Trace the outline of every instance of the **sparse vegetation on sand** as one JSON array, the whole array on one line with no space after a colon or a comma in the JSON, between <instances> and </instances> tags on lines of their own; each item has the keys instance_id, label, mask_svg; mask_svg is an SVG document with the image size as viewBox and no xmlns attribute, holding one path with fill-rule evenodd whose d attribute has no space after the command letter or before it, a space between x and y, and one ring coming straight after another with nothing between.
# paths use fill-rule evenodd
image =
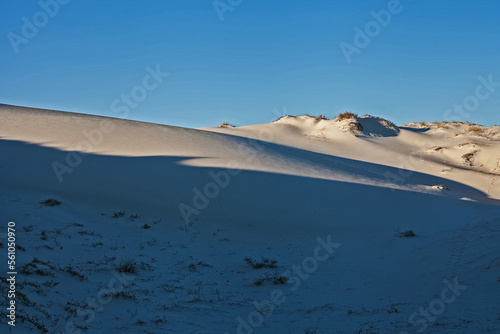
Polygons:
<instances>
[{"instance_id":1,"label":"sparse vegetation on sand","mask_svg":"<svg viewBox=\"0 0 500 334\"><path fill-rule=\"evenodd\" d=\"M116 219L119 218L123 217L125 215L125 211L123 210L121 211L119 211L113 212L112 218Z\"/></svg>"},{"instance_id":2,"label":"sparse vegetation on sand","mask_svg":"<svg viewBox=\"0 0 500 334\"><path fill-rule=\"evenodd\" d=\"M252 283L257 286L260 286L267 281L273 284L274 285L286 284L287 283L289 279L285 276L281 274L278 272L273 272L272 274L268 273L263 277L258 278Z\"/></svg>"},{"instance_id":3,"label":"sparse vegetation on sand","mask_svg":"<svg viewBox=\"0 0 500 334\"><path fill-rule=\"evenodd\" d=\"M357 114L350 112L346 111L346 112L339 114L334 120L338 122L346 120L350 120L349 127L348 129L352 131L363 131L363 128L357 116L359 116Z\"/></svg>"},{"instance_id":4,"label":"sparse vegetation on sand","mask_svg":"<svg viewBox=\"0 0 500 334\"><path fill-rule=\"evenodd\" d=\"M222 122L217 126L220 128L230 128L235 126L227 122Z\"/></svg>"},{"instance_id":5,"label":"sparse vegetation on sand","mask_svg":"<svg viewBox=\"0 0 500 334\"><path fill-rule=\"evenodd\" d=\"M270 259L262 257L261 260L258 261L254 259L249 257L245 257L244 260L246 263L255 269L266 268L277 268L277 261L273 259Z\"/></svg>"},{"instance_id":6,"label":"sparse vegetation on sand","mask_svg":"<svg viewBox=\"0 0 500 334\"><path fill-rule=\"evenodd\" d=\"M335 119L338 121L346 120L347 119L356 118L358 115L355 113L350 112L346 111L338 115Z\"/></svg>"},{"instance_id":7,"label":"sparse vegetation on sand","mask_svg":"<svg viewBox=\"0 0 500 334\"><path fill-rule=\"evenodd\" d=\"M456 132L455 136L464 135L470 135L487 138L495 140L498 140L497 133L493 127L487 127L475 124L469 123L459 123L461 124L468 127L464 130L461 130Z\"/></svg>"},{"instance_id":8,"label":"sparse vegetation on sand","mask_svg":"<svg viewBox=\"0 0 500 334\"><path fill-rule=\"evenodd\" d=\"M44 205L42 206L47 206L51 207L61 205L62 203L61 201L51 198L49 198L42 201L40 201L40 204Z\"/></svg>"},{"instance_id":9,"label":"sparse vegetation on sand","mask_svg":"<svg viewBox=\"0 0 500 334\"><path fill-rule=\"evenodd\" d=\"M398 237L403 238L415 237L416 235L412 229L400 232L398 230L397 235Z\"/></svg>"},{"instance_id":10,"label":"sparse vegetation on sand","mask_svg":"<svg viewBox=\"0 0 500 334\"><path fill-rule=\"evenodd\" d=\"M437 128L438 129L443 128L447 128L447 127L450 123L447 121L443 121L441 122L437 122L435 123Z\"/></svg>"},{"instance_id":11,"label":"sparse vegetation on sand","mask_svg":"<svg viewBox=\"0 0 500 334\"><path fill-rule=\"evenodd\" d=\"M465 164L469 166L473 166L474 164L474 159L475 155L477 152L475 150L474 152L470 152L463 155L462 156L461 158L463 159Z\"/></svg>"},{"instance_id":12,"label":"sparse vegetation on sand","mask_svg":"<svg viewBox=\"0 0 500 334\"><path fill-rule=\"evenodd\" d=\"M483 127L479 126L475 125L477 126L470 126L467 130L467 132L477 135L484 135L485 131L485 129Z\"/></svg>"},{"instance_id":13,"label":"sparse vegetation on sand","mask_svg":"<svg viewBox=\"0 0 500 334\"><path fill-rule=\"evenodd\" d=\"M126 257L120 260L119 264L116 265L115 268L118 272L125 273L136 273L137 271L137 261L133 260L132 258Z\"/></svg>"}]
</instances>

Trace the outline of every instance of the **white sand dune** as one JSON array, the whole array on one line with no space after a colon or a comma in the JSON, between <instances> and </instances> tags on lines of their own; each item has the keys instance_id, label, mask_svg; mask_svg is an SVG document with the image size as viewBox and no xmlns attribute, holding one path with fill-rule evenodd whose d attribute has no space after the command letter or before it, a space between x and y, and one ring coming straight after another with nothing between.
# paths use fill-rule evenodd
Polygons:
<instances>
[{"instance_id":1,"label":"white sand dune","mask_svg":"<svg viewBox=\"0 0 500 334\"><path fill-rule=\"evenodd\" d=\"M411 315L443 289L443 280L458 277L468 289L435 320L425 322L429 332L467 333L466 321L474 321L474 333L499 328L493 303L498 299L500 219L500 127L487 128L463 123L414 123L401 127L370 115L338 121L304 116L282 118L273 123L241 127L191 129L73 113L0 105L0 209L2 221L13 220L24 226L34 225L35 232L22 232L21 264L30 262L33 257L74 267L85 273L86 289L74 289L79 285L58 272L56 279L60 281L51 304L40 308L24 306L24 311L35 317L60 312L93 332L136 332L146 325L149 332L248 332L248 315L256 310L251 301L268 299L275 286L254 287L252 281L266 272L247 268L242 260L245 256L277 258L280 273L314 253L317 238L329 236L340 245L338 253L302 279L302 288L292 291L286 283L282 288L288 299L253 330L264 333L290 332L303 333L310 327L321 333L365 331L398 333L423 328L423 322L410 321ZM115 298L112 309L108 307L89 321L63 308L68 299L78 302L99 291L107 278L100 270L111 270L121 256L134 257L149 265L141 267L130 290L135 294L134 301ZM43 324L52 331L63 332L68 322L52 317ZM54 208L39 208L38 200L55 197L64 203ZM415 230L416 238L394 237L397 228ZM111 213L125 209L127 215L114 220ZM19 326L26 329L37 327L33 319ZM51 238L40 239L40 231L58 231L63 233L49 232ZM103 258L110 260L97 269L94 263ZM47 279L33 275L24 278L41 282ZM32 293L31 299L43 300L43 294ZM161 290L162 283L176 288ZM65 249L62 255L54 243ZM140 219L126 216L139 213ZM156 315L165 320L155 322ZM241 326L240 315L247 324Z\"/></svg>"},{"instance_id":2,"label":"white sand dune","mask_svg":"<svg viewBox=\"0 0 500 334\"><path fill-rule=\"evenodd\" d=\"M462 124L453 124L437 129L435 124L430 124L431 128L415 126L398 128L381 119L367 116L359 119L364 131L350 131L344 126L350 121L320 120L306 116L283 118L274 123L236 128L205 128L210 132L169 126L70 113L3 106L0 110L4 126L1 130L3 139L17 140L70 151L74 150L103 155L136 157L157 156L189 157L183 164L201 167L225 167L229 163L237 163L239 169L278 173L384 186L422 191L427 191L425 186L433 185L422 181L412 182L409 170L439 177L428 179L444 183L455 181L479 190L474 194L475 200L482 200L476 193L483 192L487 197L500 198L500 183L495 183L500 171L500 127L483 130L485 135L479 135L475 132L467 132L468 128L475 127ZM389 169L378 175L369 177L355 168L367 162L383 166L396 167L397 171ZM310 152L321 153L322 164ZM346 165L343 158L359 161ZM467 154L472 154L468 159L462 157ZM226 135L216 135L211 132L217 132ZM267 141L278 145L266 145ZM246 140L248 137L260 142Z\"/></svg>"},{"instance_id":3,"label":"white sand dune","mask_svg":"<svg viewBox=\"0 0 500 334\"><path fill-rule=\"evenodd\" d=\"M500 198L500 185L495 181L500 174L500 125L490 128L464 123L414 123L398 128L382 119L365 115L358 119L364 131L353 131L348 128L352 120L339 121L333 120L317 120L313 117L305 116L292 117L288 116L273 123L235 128L204 128L210 131L257 139L272 138L271 142L296 147L315 152L388 166L432 175L442 178L444 184L449 180L456 181L477 189L493 198ZM472 154L472 163L462 157L467 154Z\"/></svg>"}]
</instances>

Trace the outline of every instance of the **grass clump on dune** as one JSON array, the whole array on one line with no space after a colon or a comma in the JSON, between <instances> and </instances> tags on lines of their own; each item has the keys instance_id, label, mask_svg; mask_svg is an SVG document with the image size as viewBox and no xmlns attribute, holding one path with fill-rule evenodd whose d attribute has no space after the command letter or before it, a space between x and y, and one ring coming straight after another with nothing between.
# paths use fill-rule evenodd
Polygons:
<instances>
[{"instance_id":1,"label":"grass clump on dune","mask_svg":"<svg viewBox=\"0 0 500 334\"><path fill-rule=\"evenodd\" d=\"M415 237L416 235L412 229L401 232L398 231L397 236L401 238L406 238Z\"/></svg>"},{"instance_id":2,"label":"grass clump on dune","mask_svg":"<svg viewBox=\"0 0 500 334\"><path fill-rule=\"evenodd\" d=\"M327 120L329 119L323 114L318 115L320 116L312 116L314 117L316 121Z\"/></svg>"},{"instance_id":3,"label":"grass clump on dune","mask_svg":"<svg viewBox=\"0 0 500 334\"><path fill-rule=\"evenodd\" d=\"M117 264L115 268L118 272L127 273L136 273L137 271L137 262L134 260L130 258L126 257L127 258L123 258L118 265Z\"/></svg>"},{"instance_id":4,"label":"grass clump on dune","mask_svg":"<svg viewBox=\"0 0 500 334\"><path fill-rule=\"evenodd\" d=\"M53 206L57 206L61 204L62 204L62 202L58 200L51 198L41 201L40 202L42 205L51 207Z\"/></svg>"},{"instance_id":5,"label":"grass clump on dune","mask_svg":"<svg viewBox=\"0 0 500 334\"><path fill-rule=\"evenodd\" d=\"M271 283L274 285L281 285L285 284L289 281L288 277L285 276L277 272L271 273L273 274L268 273L263 277L258 278L252 283L256 286L260 286L263 285L266 281Z\"/></svg>"},{"instance_id":6,"label":"grass clump on dune","mask_svg":"<svg viewBox=\"0 0 500 334\"><path fill-rule=\"evenodd\" d=\"M246 263L255 269L266 268L276 268L277 266L277 261L273 259L264 258L264 257L259 261L249 257L245 257L244 260Z\"/></svg>"},{"instance_id":7,"label":"grass clump on dune","mask_svg":"<svg viewBox=\"0 0 500 334\"><path fill-rule=\"evenodd\" d=\"M220 128L230 128L235 126L227 122L222 122L217 126Z\"/></svg>"},{"instance_id":8,"label":"grass clump on dune","mask_svg":"<svg viewBox=\"0 0 500 334\"><path fill-rule=\"evenodd\" d=\"M350 112L346 111L337 116L336 119L338 121L340 121L352 118L356 118L358 115L355 113Z\"/></svg>"},{"instance_id":9,"label":"grass clump on dune","mask_svg":"<svg viewBox=\"0 0 500 334\"><path fill-rule=\"evenodd\" d=\"M123 217L125 215L125 211L123 210L121 211L119 211L113 212L112 218L116 219L119 218Z\"/></svg>"},{"instance_id":10,"label":"grass clump on dune","mask_svg":"<svg viewBox=\"0 0 500 334\"><path fill-rule=\"evenodd\" d=\"M484 128L483 128L479 126L471 126L467 131L470 133L478 135L483 135L484 133Z\"/></svg>"}]
</instances>

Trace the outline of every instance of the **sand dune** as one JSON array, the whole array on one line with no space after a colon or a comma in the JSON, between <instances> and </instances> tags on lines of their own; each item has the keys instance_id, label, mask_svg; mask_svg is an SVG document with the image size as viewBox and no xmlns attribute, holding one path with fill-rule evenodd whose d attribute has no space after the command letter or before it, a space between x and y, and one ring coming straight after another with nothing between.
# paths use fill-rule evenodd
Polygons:
<instances>
[{"instance_id":1,"label":"sand dune","mask_svg":"<svg viewBox=\"0 0 500 334\"><path fill-rule=\"evenodd\" d=\"M308 116L284 117L272 123L248 126L193 129L55 111L1 105L0 110L0 209L2 221L13 220L26 227L19 241L25 248L20 263L32 261L33 257L79 270L89 291L79 288L82 284L62 269L52 278L62 283L51 291L52 305L26 306L21 310L32 317L21 327L27 330L38 326L33 317L54 314L43 323L52 332L64 332L68 322L58 320L56 313L90 328L90 332L139 331L142 323L126 314L140 314L150 332L243 332L239 317L248 322L247 315L256 310L251 301L268 299L274 284L257 287L251 282L260 276L244 265L243 257L271 256L277 258L282 273L315 250L317 238L329 236L341 245L336 256L323 263L297 291L282 286L290 300L257 327L261 333L275 333L284 328L289 332L302 333L309 327L336 328L341 334L370 329L376 332L414 331L418 324L407 318L442 290L443 280L457 278L468 283L469 294L464 293L459 302L448 306L445 324L427 323L434 330L446 329L465 333L459 325L473 318L475 332L494 328L495 310L488 305L500 297L492 285L500 275L496 246L500 242L499 127L489 128L460 123L414 123L399 127L381 118L365 116L329 120ZM114 298L112 307L88 321L67 305L68 301L77 304L97 292L108 278L100 270L112 270L122 256L135 257L142 266L129 289L136 299ZM57 198L64 204L53 208L41 207L38 202L46 198ZM395 236L396 230L414 230L418 236L408 239ZM29 297L42 305L45 297L33 290ZM26 273L24 277L45 284L47 278ZM301 323L291 323L289 314L302 314ZM156 321L152 314L160 314L169 320ZM115 217L122 210L125 216Z\"/></svg>"},{"instance_id":2,"label":"sand dune","mask_svg":"<svg viewBox=\"0 0 500 334\"><path fill-rule=\"evenodd\" d=\"M398 128L386 120L370 116L362 116L357 119L363 130L359 131L351 129L352 120L320 120L307 116L282 118L274 123L234 128L204 128L210 131L257 139L268 139L272 142L330 155L380 164L412 171L417 171L442 178L445 184L447 179L459 182L482 191L489 197L500 199L500 187L496 181L500 173L500 126L486 127L463 123L413 123ZM405 172L400 172L394 178L404 177Z\"/></svg>"},{"instance_id":3,"label":"sand dune","mask_svg":"<svg viewBox=\"0 0 500 334\"><path fill-rule=\"evenodd\" d=\"M385 120L369 116L358 117L363 131L352 130L349 126L350 120L319 120L309 116L285 117L273 123L235 128L206 128L200 130L70 113L5 106L0 106L0 114L3 125L0 129L3 138L38 144L68 151L78 151L106 155L133 156L182 156L191 157L185 164L202 167L224 167L229 163L237 163L239 169L244 169L356 182L361 177L364 184L381 184L395 188L404 188L409 181L408 171L420 172L442 178L441 183L454 181L476 189L492 198L500 198L500 184L495 181L500 173L500 127L486 128L473 125L448 123L441 126L434 124L412 124L400 128ZM328 163L320 166L304 157L305 151L393 167L402 171L384 175L383 180L368 180L365 175L356 171L350 174L347 168L340 170ZM264 147L267 142L303 150L292 154L282 154L283 148L275 146Z\"/></svg>"}]
</instances>

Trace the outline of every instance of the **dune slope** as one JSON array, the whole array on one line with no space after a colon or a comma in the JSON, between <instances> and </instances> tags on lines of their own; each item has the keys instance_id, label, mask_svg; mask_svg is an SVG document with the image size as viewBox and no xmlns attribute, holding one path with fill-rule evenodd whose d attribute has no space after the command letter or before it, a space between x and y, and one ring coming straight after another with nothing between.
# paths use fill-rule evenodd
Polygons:
<instances>
[{"instance_id":1,"label":"dune slope","mask_svg":"<svg viewBox=\"0 0 500 334\"><path fill-rule=\"evenodd\" d=\"M498 142L495 128L470 132L467 124L393 126L390 122L370 116L340 121L315 119L307 116L283 118L274 123L236 128L191 129L54 111L0 105L0 213L2 221L15 221L19 231L19 288L27 298L20 300L20 332L34 330L69 333L84 329L90 332L123 332L250 333L303 332L315 330L319 333L387 332L402 333L423 329L433 333L487 332L498 329L497 310L492 306L499 297L500 264L497 252L500 239L500 211L497 179ZM434 310L434 299L450 284L458 284L455 301L427 317L419 310L423 305ZM119 288L107 288L124 259L133 259L135 268ZM254 269L243 258L275 258L275 267ZM262 309L276 288L284 296L266 313ZM47 198L59 199L63 204L50 207L38 203ZM277 283L272 278L276 273L289 278ZM405 238L402 232L413 230L417 236ZM461 156L476 151L467 161Z\"/></svg>"}]
</instances>

